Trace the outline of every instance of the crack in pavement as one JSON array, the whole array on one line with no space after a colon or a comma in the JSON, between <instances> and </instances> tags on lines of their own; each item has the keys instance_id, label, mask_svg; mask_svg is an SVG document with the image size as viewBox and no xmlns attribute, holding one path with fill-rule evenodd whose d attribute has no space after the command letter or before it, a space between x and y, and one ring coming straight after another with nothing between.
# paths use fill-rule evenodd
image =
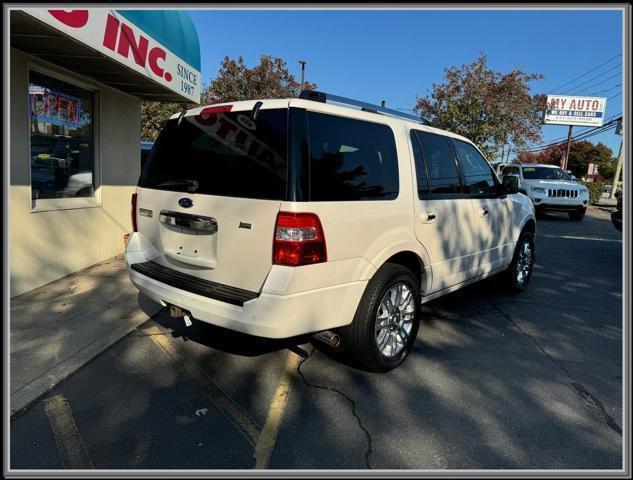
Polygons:
<instances>
[{"instance_id":1,"label":"crack in pavement","mask_svg":"<svg viewBox=\"0 0 633 480\"><path fill-rule=\"evenodd\" d=\"M311 352L307 356L302 359L297 368L297 371L303 382L306 386L317 389L326 390L336 393L341 396L349 402L352 409L352 414L356 419L360 428L365 434L367 441L367 448L364 455L366 467L371 470L370 458L372 453L372 438L370 433L365 426L364 426L360 417L356 411L356 402L346 394L333 387L312 384L307 381L301 369L302 365L314 354L315 349L313 348Z\"/></svg>"},{"instance_id":2,"label":"crack in pavement","mask_svg":"<svg viewBox=\"0 0 633 480\"><path fill-rule=\"evenodd\" d=\"M592 407L598 410L601 415L604 419L607 425L619 435L622 436L622 429L606 410L603 403L594 395L585 388L582 384L575 382L567 368L559 362L550 354L546 350L535 338L518 325L511 315L502 310L494 301L489 298L487 300L495 309L499 314L506 318L509 323L515 327L517 331L531 341L543 355L547 357L568 379L570 384L585 402Z\"/></svg>"}]
</instances>

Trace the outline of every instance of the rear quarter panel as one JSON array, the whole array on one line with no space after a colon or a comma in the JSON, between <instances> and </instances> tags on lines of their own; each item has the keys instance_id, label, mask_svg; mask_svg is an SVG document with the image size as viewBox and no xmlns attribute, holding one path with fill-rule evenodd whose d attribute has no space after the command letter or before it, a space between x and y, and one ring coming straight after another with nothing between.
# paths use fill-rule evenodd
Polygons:
<instances>
[{"instance_id":1,"label":"rear quarter panel","mask_svg":"<svg viewBox=\"0 0 633 480\"><path fill-rule=\"evenodd\" d=\"M288 293L313 288L322 288L352 282L369 280L381 265L391 256L401 251L412 251L418 254L424 263L428 265L423 247L417 240L413 231L414 216L412 167L404 122L363 112L359 112L351 117L387 125L393 130L398 158L399 182L398 198L391 200L302 202L283 202L280 209L285 211L317 213L323 226L326 241L328 261L326 263L296 268L288 268L288 274L274 289L285 288ZM327 105L316 104L314 110L330 113ZM337 111L336 115L345 116Z\"/></svg>"}]
</instances>

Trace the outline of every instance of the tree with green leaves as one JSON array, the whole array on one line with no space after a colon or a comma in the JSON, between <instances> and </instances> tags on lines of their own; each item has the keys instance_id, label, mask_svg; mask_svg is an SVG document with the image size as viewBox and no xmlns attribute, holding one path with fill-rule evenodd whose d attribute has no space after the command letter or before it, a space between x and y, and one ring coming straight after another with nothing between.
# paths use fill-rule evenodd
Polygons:
<instances>
[{"instance_id":1,"label":"tree with green leaves","mask_svg":"<svg viewBox=\"0 0 633 480\"><path fill-rule=\"evenodd\" d=\"M583 141L573 142L570 146L570 151L568 163L568 169L572 171L575 176L579 178L586 176L589 164L594 162L598 167L598 173L602 179L611 179L615 172L615 161L612 150L602 143L594 144L585 140Z\"/></svg>"},{"instance_id":2,"label":"tree with green leaves","mask_svg":"<svg viewBox=\"0 0 633 480\"><path fill-rule=\"evenodd\" d=\"M262 55L258 64L251 68L247 66L241 56L236 59L225 57L222 62L217 77L213 78L208 86L204 87L201 96L202 105L224 102L230 102L243 100L298 97L302 86L289 71L286 62L279 58L268 55ZM193 108L195 104L185 104L143 101L141 108L141 128L142 139L152 141L156 139L161 127L170 116L184 108ZM305 82L304 89L315 89L317 84Z\"/></svg>"},{"instance_id":3,"label":"tree with green leaves","mask_svg":"<svg viewBox=\"0 0 633 480\"><path fill-rule=\"evenodd\" d=\"M193 108L195 104L182 104L170 102L142 101L141 106L141 139L145 141L155 141L162 126L173 114L185 109Z\"/></svg>"},{"instance_id":4,"label":"tree with green leaves","mask_svg":"<svg viewBox=\"0 0 633 480\"><path fill-rule=\"evenodd\" d=\"M432 122L433 126L465 136L478 145L490 160L495 158L508 141L518 147L524 146L529 142L539 142L541 138L541 125L542 113L546 105L546 96L542 94L531 95L530 90L530 82L545 78L540 74L527 72L518 67L507 73L498 72L488 67L486 55L481 54L472 64L445 69L445 82L433 84L432 91L422 98L418 98L414 111Z\"/></svg>"},{"instance_id":5,"label":"tree with green leaves","mask_svg":"<svg viewBox=\"0 0 633 480\"><path fill-rule=\"evenodd\" d=\"M211 80L210 84L204 90L202 94L203 104L244 100L297 97L301 89L301 85L289 71L286 62L280 58L269 55L261 55L259 63L250 69L245 63L243 57L239 56L236 60L227 56L223 60L217 77ZM316 84L305 81L304 89L316 89Z\"/></svg>"}]
</instances>

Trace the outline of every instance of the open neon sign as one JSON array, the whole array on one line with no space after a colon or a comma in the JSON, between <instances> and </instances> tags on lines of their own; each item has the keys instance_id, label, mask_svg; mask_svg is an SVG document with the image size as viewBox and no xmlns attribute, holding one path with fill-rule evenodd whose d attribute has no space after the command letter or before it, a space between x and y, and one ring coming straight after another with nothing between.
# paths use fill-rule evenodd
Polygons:
<instances>
[{"instance_id":1,"label":"open neon sign","mask_svg":"<svg viewBox=\"0 0 633 480\"><path fill-rule=\"evenodd\" d=\"M74 97L46 89L39 89L32 86L30 93L30 116L38 121L76 128L79 126L81 106L80 100Z\"/></svg>"}]
</instances>

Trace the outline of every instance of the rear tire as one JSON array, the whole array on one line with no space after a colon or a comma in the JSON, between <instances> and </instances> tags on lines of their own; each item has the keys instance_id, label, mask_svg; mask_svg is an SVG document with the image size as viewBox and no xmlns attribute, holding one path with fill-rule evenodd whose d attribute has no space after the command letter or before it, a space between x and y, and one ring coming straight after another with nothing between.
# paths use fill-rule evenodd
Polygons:
<instances>
[{"instance_id":1,"label":"rear tire","mask_svg":"<svg viewBox=\"0 0 633 480\"><path fill-rule=\"evenodd\" d=\"M352 323L338 330L341 340L341 352L355 367L372 372L386 372L401 364L409 354L415 341L419 326L420 304L420 287L414 274L408 269L400 265L388 263L381 267L368 283L359 305Z\"/></svg>"},{"instance_id":2,"label":"rear tire","mask_svg":"<svg viewBox=\"0 0 633 480\"><path fill-rule=\"evenodd\" d=\"M584 217L586 213L586 208L582 208L577 211L568 213L570 220L579 221L581 221Z\"/></svg>"},{"instance_id":3,"label":"rear tire","mask_svg":"<svg viewBox=\"0 0 633 480\"><path fill-rule=\"evenodd\" d=\"M504 284L509 292L514 294L522 292L527 288L532 274L535 256L534 235L530 230L524 230L520 236L516 246L512 261L506 271L501 274Z\"/></svg>"}]
</instances>

